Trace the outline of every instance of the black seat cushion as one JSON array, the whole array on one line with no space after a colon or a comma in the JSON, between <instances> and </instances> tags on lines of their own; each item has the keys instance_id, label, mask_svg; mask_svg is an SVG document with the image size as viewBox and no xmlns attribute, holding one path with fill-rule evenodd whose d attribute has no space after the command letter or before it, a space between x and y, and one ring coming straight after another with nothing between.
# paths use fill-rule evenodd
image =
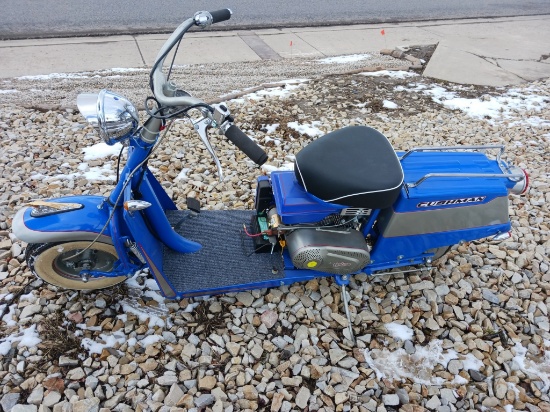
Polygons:
<instances>
[{"instance_id":1,"label":"black seat cushion","mask_svg":"<svg viewBox=\"0 0 550 412\"><path fill-rule=\"evenodd\" d=\"M312 142L296 155L295 168L295 174L298 181L307 192L325 201L352 207L356 207L377 209L391 206L398 197L403 181L403 171L399 160L387 138L375 129L364 126L351 126L330 133Z\"/></svg>"}]
</instances>

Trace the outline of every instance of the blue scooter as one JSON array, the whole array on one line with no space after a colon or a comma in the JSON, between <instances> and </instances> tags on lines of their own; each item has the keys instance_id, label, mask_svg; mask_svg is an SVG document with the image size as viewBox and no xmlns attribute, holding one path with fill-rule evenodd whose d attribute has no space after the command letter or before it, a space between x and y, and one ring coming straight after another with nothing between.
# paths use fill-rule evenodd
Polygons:
<instances>
[{"instance_id":1,"label":"blue scooter","mask_svg":"<svg viewBox=\"0 0 550 412\"><path fill-rule=\"evenodd\" d=\"M376 275L400 267L430 268L433 261L443 256L452 244L483 238L506 239L509 235L508 193L523 194L528 188L527 174L522 169L509 165L502 160L503 146L422 147L397 153L383 134L371 128L362 126L347 127L330 133L314 141L296 155L294 171L277 171L257 179L255 210L201 210L198 200L187 199L187 210L179 210L147 167L148 160L169 130L173 119L189 118L222 175L221 165L209 141L208 132L216 128L259 166L267 160L267 154L238 128L225 105L205 103L181 90L163 74L164 59L192 26L204 27L230 18L231 10L225 9L212 12L199 12L178 27L161 49L150 74L151 97L147 106L148 118L141 127L135 107L123 97L104 89L98 94L80 94L77 101L79 109L109 146L119 142L128 146L128 159L118 183L109 197L91 196L73 196L33 202L16 214L13 221L13 233L27 244L27 261L30 269L48 283L70 289L100 289L122 282L137 271L148 267L164 296L173 299L279 286L320 277L335 277L347 305L345 289L351 275L361 273ZM489 150L498 151L495 159L486 155Z\"/></svg>"}]
</instances>

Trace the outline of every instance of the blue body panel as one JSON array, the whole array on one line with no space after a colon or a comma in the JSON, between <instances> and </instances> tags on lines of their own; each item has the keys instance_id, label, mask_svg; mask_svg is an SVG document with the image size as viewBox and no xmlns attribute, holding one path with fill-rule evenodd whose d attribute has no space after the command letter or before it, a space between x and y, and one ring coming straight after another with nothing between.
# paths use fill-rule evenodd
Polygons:
<instances>
[{"instance_id":1,"label":"blue body panel","mask_svg":"<svg viewBox=\"0 0 550 412\"><path fill-rule=\"evenodd\" d=\"M419 202L456 199L480 196L485 196L484 204L497 197L508 196L507 184L511 183L508 179L498 178L448 177L434 177L426 180L416 187L406 189L402 188L400 197L393 207L396 212L415 211ZM405 177L405 183L414 183L429 173L496 174L502 174L497 162L486 157L484 153L476 152L415 152L401 161ZM459 207L464 205L451 205L443 207ZM408 198L412 201L404 201Z\"/></svg>"},{"instance_id":2,"label":"blue body panel","mask_svg":"<svg viewBox=\"0 0 550 412\"><path fill-rule=\"evenodd\" d=\"M306 192L298 183L293 171L279 171L271 173L271 179L274 197L278 212L284 224L314 223L319 221L328 215L335 213L339 213L345 206L325 202Z\"/></svg>"}]
</instances>

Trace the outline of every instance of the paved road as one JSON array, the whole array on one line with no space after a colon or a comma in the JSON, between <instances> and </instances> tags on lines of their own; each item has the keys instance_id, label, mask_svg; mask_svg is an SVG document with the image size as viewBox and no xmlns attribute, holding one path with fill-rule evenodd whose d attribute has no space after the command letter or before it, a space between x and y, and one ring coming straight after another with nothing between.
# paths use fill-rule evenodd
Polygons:
<instances>
[{"instance_id":1,"label":"paved road","mask_svg":"<svg viewBox=\"0 0 550 412\"><path fill-rule=\"evenodd\" d=\"M444 0L341 0L337 1L319 0L309 1L283 0L170 0L94 0L0 0L0 39L33 38L81 35L94 35L169 32L186 17L198 10L208 9L213 10L228 7L235 11L232 20L217 26L224 29L270 27L288 27L354 23L397 22L404 21L443 19L457 19L479 17L496 17L550 14L550 0L462 0L458 1Z\"/></svg>"}]
</instances>

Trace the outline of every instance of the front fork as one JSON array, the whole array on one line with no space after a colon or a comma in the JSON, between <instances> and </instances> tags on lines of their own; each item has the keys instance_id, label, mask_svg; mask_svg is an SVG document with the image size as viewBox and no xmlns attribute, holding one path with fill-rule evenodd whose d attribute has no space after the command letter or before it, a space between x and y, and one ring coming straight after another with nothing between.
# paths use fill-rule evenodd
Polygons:
<instances>
[{"instance_id":1,"label":"front fork","mask_svg":"<svg viewBox=\"0 0 550 412\"><path fill-rule=\"evenodd\" d=\"M145 266L145 262L142 256L134 251L135 243L127 236L122 235L121 230L122 226L120 221L122 210L115 210L113 213L113 206L109 205L108 201L104 200L97 206L99 210L106 208L110 215L113 214L109 223L109 227L113 244L118 255L119 259L115 264L112 271L107 272L84 269L80 273L82 280L86 283L90 278L105 277L114 277L125 276L130 277L137 271L141 269Z\"/></svg>"}]
</instances>

